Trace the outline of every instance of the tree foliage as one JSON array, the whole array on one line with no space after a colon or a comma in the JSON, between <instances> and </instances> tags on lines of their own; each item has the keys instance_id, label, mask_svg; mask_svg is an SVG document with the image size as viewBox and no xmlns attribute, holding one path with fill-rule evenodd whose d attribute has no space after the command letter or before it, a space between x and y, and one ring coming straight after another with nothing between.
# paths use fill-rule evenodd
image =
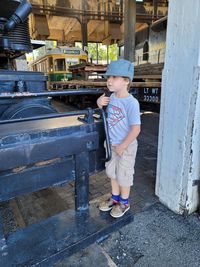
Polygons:
<instances>
[{"instance_id":1,"label":"tree foliage","mask_svg":"<svg viewBox=\"0 0 200 267\"><path fill-rule=\"evenodd\" d=\"M98 45L95 43L89 43L88 46L88 51L89 55L91 55L93 60L97 60L97 48L98 50L98 59L102 61L106 61L107 59L107 48L108 50L108 60L116 60L117 58L117 45L111 45L107 47L106 45L98 44Z\"/></svg>"},{"instance_id":2,"label":"tree foliage","mask_svg":"<svg viewBox=\"0 0 200 267\"><path fill-rule=\"evenodd\" d=\"M88 54L91 59L92 57L92 60L97 61L97 54L98 54L98 60L101 61L107 62L107 46L99 43L88 43ZM115 60L117 59L118 49L117 44L113 44L108 46L108 57L109 63L111 60ZM81 47L82 47L81 43L76 43L76 46ZM97 53L97 49L98 49L98 53Z\"/></svg>"}]
</instances>

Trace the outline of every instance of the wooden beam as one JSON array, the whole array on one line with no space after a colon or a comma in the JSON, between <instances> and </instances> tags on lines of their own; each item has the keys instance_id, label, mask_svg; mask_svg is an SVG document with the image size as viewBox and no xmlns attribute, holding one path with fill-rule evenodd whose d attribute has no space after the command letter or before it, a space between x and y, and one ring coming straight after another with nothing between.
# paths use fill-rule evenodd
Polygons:
<instances>
[{"instance_id":1,"label":"wooden beam","mask_svg":"<svg viewBox=\"0 0 200 267\"><path fill-rule=\"evenodd\" d=\"M77 86L81 87L82 86L87 87L85 86L92 87L107 87L107 82L103 81L105 82L87 81L81 80L72 80L74 81L56 82L50 82L50 87L55 87L56 85L62 87L73 86ZM161 82L153 81L149 82L150 81L146 82L133 82L131 83L131 87L143 88L150 87L161 87Z\"/></svg>"}]
</instances>

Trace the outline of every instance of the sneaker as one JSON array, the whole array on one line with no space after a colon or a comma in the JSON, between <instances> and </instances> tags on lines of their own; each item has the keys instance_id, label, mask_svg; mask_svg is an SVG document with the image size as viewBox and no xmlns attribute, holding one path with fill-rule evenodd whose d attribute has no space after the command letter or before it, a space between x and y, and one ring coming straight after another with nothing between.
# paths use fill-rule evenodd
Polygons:
<instances>
[{"instance_id":1,"label":"sneaker","mask_svg":"<svg viewBox=\"0 0 200 267\"><path fill-rule=\"evenodd\" d=\"M111 216L115 218L117 218L121 217L130 209L130 205L129 204L125 205L125 204L119 202L119 203L114 206L113 207L110 213Z\"/></svg>"},{"instance_id":2,"label":"sneaker","mask_svg":"<svg viewBox=\"0 0 200 267\"><path fill-rule=\"evenodd\" d=\"M114 199L110 198L109 199L101 203L100 202L99 209L99 210L104 211L108 211L112 209L118 202L113 200Z\"/></svg>"}]
</instances>

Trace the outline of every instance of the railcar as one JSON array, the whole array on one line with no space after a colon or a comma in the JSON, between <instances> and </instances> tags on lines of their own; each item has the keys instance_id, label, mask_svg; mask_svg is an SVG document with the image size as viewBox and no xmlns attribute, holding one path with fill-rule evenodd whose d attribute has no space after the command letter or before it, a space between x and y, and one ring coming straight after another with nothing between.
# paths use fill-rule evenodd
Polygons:
<instances>
[{"instance_id":1,"label":"railcar","mask_svg":"<svg viewBox=\"0 0 200 267\"><path fill-rule=\"evenodd\" d=\"M44 72L48 77L48 81L50 82L59 81L67 81L72 79L72 73L69 67L76 64L79 64L87 62L88 58L87 53L81 49L77 47L72 47L62 46L47 51L45 55L41 57L29 64L29 70L32 71Z\"/></svg>"}]
</instances>

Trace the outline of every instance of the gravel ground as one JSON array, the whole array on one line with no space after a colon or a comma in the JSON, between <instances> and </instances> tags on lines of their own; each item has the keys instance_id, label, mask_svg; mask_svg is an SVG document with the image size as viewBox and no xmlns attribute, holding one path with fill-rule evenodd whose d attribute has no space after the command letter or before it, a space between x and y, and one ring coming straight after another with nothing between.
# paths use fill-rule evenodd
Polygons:
<instances>
[{"instance_id":1,"label":"gravel ground","mask_svg":"<svg viewBox=\"0 0 200 267\"><path fill-rule=\"evenodd\" d=\"M135 215L135 221L124 227L119 231L113 233L101 242L93 244L87 248L56 264L55 267L128 267L184 267L200 267L200 221L196 213L186 218L175 214L161 204L157 203L152 205L145 210L136 214Z\"/></svg>"},{"instance_id":2,"label":"gravel ground","mask_svg":"<svg viewBox=\"0 0 200 267\"><path fill-rule=\"evenodd\" d=\"M179 266L184 267L200 267L200 220L196 214L191 215L187 218L175 214L159 203L156 203L144 211L136 214L134 222L124 227L119 231L112 234L108 239L101 243L102 248L108 253L117 266L128 267L175 267Z\"/></svg>"}]
</instances>

